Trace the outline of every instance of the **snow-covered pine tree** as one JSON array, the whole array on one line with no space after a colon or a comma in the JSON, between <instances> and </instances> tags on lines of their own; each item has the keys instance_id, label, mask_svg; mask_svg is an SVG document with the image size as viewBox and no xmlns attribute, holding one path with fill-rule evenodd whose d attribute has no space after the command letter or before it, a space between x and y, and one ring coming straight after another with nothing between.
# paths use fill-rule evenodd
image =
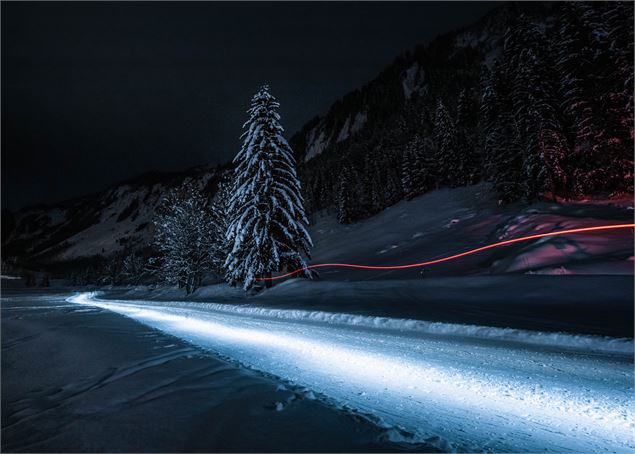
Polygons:
<instances>
[{"instance_id":1,"label":"snow-covered pine tree","mask_svg":"<svg viewBox=\"0 0 635 454\"><path fill-rule=\"evenodd\" d=\"M102 274L100 280L102 283L114 286L121 284L123 275L123 257L122 253L116 253L107 258L107 259L101 268Z\"/></svg>"},{"instance_id":2,"label":"snow-covered pine tree","mask_svg":"<svg viewBox=\"0 0 635 454\"><path fill-rule=\"evenodd\" d=\"M561 7L561 14L558 21L559 27L554 47L556 51L556 68L560 78L559 83L562 100L562 109L569 126L569 140L572 145L572 149L567 161L571 162L573 191L579 195L583 195L603 186L602 169L607 167L608 162L593 145L598 132L597 127L602 123L598 116L594 93L597 89L596 81L592 75L596 74L595 61L596 55L590 40L592 34L582 17L580 6L573 2L562 2Z\"/></svg>"},{"instance_id":3,"label":"snow-covered pine tree","mask_svg":"<svg viewBox=\"0 0 635 454\"><path fill-rule=\"evenodd\" d=\"M229 246L226 237L226 233L229 226L230 181L223 180L218 183L217 190L212 201L210 212L212 223L211 227L213 230L214 244L215 246L211 258L212 266L217 276L225 276L225 270L224 266L229 250Z\"/></svg>"},{"instance_id":4,"label":"snow-covered pine tree","mask_svg":"<svg viewBox=\"0 0 635 454\"><path fill-rule=\"evenodd\" d=\"M569 147L555 96L555 90L548 63L539 60L529 49L523 55L517 77L516 93L526 104L526 108L516 110L516 123L524 126L524 130L520 131L521 140L524 145L524 152L526 187L525 196L528 201L535 201L544 193L567 195L568 191L568 176L566 170L566 157L569 152Z\"/></svg>"},{"instance_id":5,"label":"snow-covered pine tree","mask_svg":"<svg viewBox=\"0 0 635 454\"><path fill-rule=\"evenodd\" d=\"M130 251L124 256L122 267L122 275L125 281L130 284L138 285L144 275L146 266L146 262L140 253L134 251Z\"/></svg>"},{"instance_id":6,"label":"snow-covered pine tree","mask_svg":"<svg viewBox=\"0 0 635 454\"><path fill-rule=\"evenodd\" d=\"M317 178L314 184L314 197L316 205L316 210L325 208L331 205L331 203L336 202L337 193L332 189L337 187L338 177L335 173L331 174L326 172L321 168L317 174Z\"/></svg>"},{"instance_id":7,"label":"snow-covered pine tree","mask_svg":"<svg viewBox=\"0 0 635 454\"><path fill-rule=\"evenodd\" d=\"M548 191L552 190L552 183L545 159L545 154L543 149L544 141L543 133L542 129L543 125L543 119L538 111L535 107L535 103L531 102L529 109L526 113L527 117L526 120L532 129L529 133L524 133L525 141L523 144L523 195L528 202L532 202L539 199L542 194Z\"/></svg>"},{"instance_id":8,"label":"snow-covered pine tree","mask_svg":"<svg viewBox=\"0 0 635 454\"><path fill-rule=\"evenodd\" d=\"M607 2L603 18L606 23L607 35L610 57L614 65L608 65L605 69L614 84L615 90L615 96L619 101L624 110L621 120L623 126L628 132L631 142L629 154L632 149L632 141L635 135L633 130L634 124L633 114L634 104L634 50L635 43L634 36L634 2ZM616 72L613 67L617 67Z\"/></svg>"},{"instance_id":9,"label":"snow-covered pine tree","mask_svg":"<svg viewBox=\"0 0 635 454\"><path fill-rule=\"evenodd\" d=\"M476 110L470 93L467 89L463 89L460 93L457 106L456 139L457 159L460 159L457 185L467 185L474 184L480 180L481 174L481 166L480 157L477 151L474 130L476 119Z\"/></svg>"},{"instance_id":10,"label":"snow-covered pine tree","mask_svg":"<svg viewBox=\"0 0 635 454\"><path fill-rule=\"evenodd\" d=\"M457 103L457 120L456 125L459 127L465 128L469 130L475 127L477 118L477 110L472 96L471 89L465 88L461 90Z\"/></svg>"},{"instance_id":11,"label":"snow-covered pine tree","mask_svg":"<svg viewBox=\"0 0 635 454\"><path fill-rule=\"evenodd\" d=\"M524 195L528 201L535 201L545 192L566 194L567 177L564 167L568 147L556 96L554 66L548 54L548 43L538 28L526 16L522 15L516 21L515 25L507 31L503 53L506 76L511 84L511 102L512 110L519 134L519 142L524 145L523 158L525 188Z\"/></svg>"},{"instance_id":12,"label":"snow-covered pine tree","mask_svg":"<svg viewBox=\"0 0 635 454\"><path fill-rule=\"evenodd\" d=\"M405 197L409 200L433 188L424 179L431 174L430 168L434 161L434 149L426 149L424 141L430 142L429 139L422 139L419 134L415 134L412 138L406 145L404 153L408 158L408 163L404 162L403 173L406 177L404 188ZM405 193L406 189L409 190Z\"/></svg>"},{"instance_id":13,"label":"snow-covered pine tree","mask_svg":"<svg viewBox=\"0 0 635 454\"><path fill-rule=\"evenodd\" d=\"M217 246L214 220L211 215L207 199L193 183L185 182L182 186L171 191L166 195L158 209L157 216L154 222L155 226L155 233L154 244L161 256L159 262L159 273L163 280L170 284L178 284L180 288L185 288L188 295L200 286L205 273L213 270L212 261Z\"/></svg>"},{"instance_id":14,"label":"snow-covered pine tree","mask_svg":"<svg viewBox=\"0 0 635 454\"><path fill-rule=\"evenodd\" d=\"M354 219L375 214L403 198L403 192L401 186L399 166L381 146L364 155L364 163L362 172L357 171L351 165L351 194Z\"/></svg>"},{"instance_id":15,"label":"snow-covered pine tree","mask_svg":"<svg viewBox=\"0 0 635 454\"><path fill-rule=\"evenodd\" d=\"M493 133L495 146L493 168L494 166L494 186L499 198L499 202L502 204L513 202L521 199L524 193L523 166L524 162L522 145L519 141L519 136L518 128L512 115L507 112L502 112L497 119Z\"/></svg>"},{"instance_id":16,"label":"snow-covered pine tree","mask_svg":"<svg viewBox=\"0 0 635 454\"><path fill-rule=\"evenodd\" d=\"M462 165L460 157L458 156L456 144L456 129L451 117L443 101L439 98L437 105L435 117L434 129L433 133L438 153L437 159L438 163L438 171L439 183L443 185L456 186L460 184Z\"/></svg>"},{"instance_id":17,"label":"snow-covered pine tree","mask_svg":"<svg viewBox=\"0 0 635 454\"><path fill-rule=\"evenodd\" d=\"M497 82L499 63L495 60L492 72L485 66L483 66L481 76L481 99L479 111L479 125L481 138L480 140L483 153L483 162L482 166L483 176L486 180L492 181L494 174L493 164L494 160L494 153L497 146L494 142L496 138L494 132L500 104L497 88Z\"/></svg>"},{"instance_id":18,"label":"snow-covered pine tree","mask_svg":"<svg viewBox=\"0 0 635 454\"><path fill-rule=\"evenodd\" d=\"M278 112L279 104L269 91L269 87L265 84L252 98L248 121L244 124L243 146L234 159L236 165L229 206L230 220L227 236L230 250L225 262L228 280L231 284L242 283L244 290L252 288L258 277L269 277L272 273L306 267L305 256L308 257L312 243L305 226L308 222L296 172L296 163L290 146L284 137ZM298 275L312 278L313 273L307 270Z\"/></svg>"},{"instance_id":19,"label":"snow-covered pine tree","mask_svg":"<svg viewBox=\"0 0 635 454\"><path fill-rule=\"evenodd\" d=\"M516 201L522 198L524 188L522 179L523 175L523 151L520 139L519 129L512 112L509 83L504 74L503 63L495 61L493 68L484 84L481 106L481 124L483 124L485 165L486 176L488 180L493 182L501 204Z\"/></svg>"},{"instance_id":20,"label":"snow-covered pine tree","mask_svg":"<svg viewBox=\"0 0 635 454\"><path fill-rule=\"evenodd\" d=\"M400 176L398 155L396 144L393 149L386 149L382 150L380 157L382 184L384 186L383 209L396 203L402 199L404 194L402 189Z\"/></svg>"},{"instance_id":21,"label":"snow-covered pine tree","mask_svg":"<svg viewBox=\"0 0 635 454\"><path fill-rule=\"evenodd\" d=\"M342 170L337 190L337 212L338 222L342 224L348 224L353 222L353 198L352 193L353 189L352 178L352 174L349 167L345 166Z\"/></svg>"},{"instance_id":22,"label":"snow-covered pine tree","mask_svg":"<svg viewBox=\"0 0 635 454\"><path fill-rule=\"evenodd\" d=\"M584 9L592 19L590 27L595 31L594 35L600 38L596 46L601 50L596 57L596 66L599 70L598 81L604 88L598 97L599 111L603 113L600 118L602 123L595 138L595 145L599 154L609 157L610 164L607 168L603 179L606 190L632 192L633 188L633 73L633 2L607 2L606 4L592 5L584 5Z\"/></svg>"},{"instance_id":23,"label":"snow-covered pine tree","mask_svg":"<svg viewBox=\"0 0 635 454\"><path fill-rule=\"evenodd\" d=\"M414 156L411 147L407 146L404 150L402 155L401 174L401 178L402 188L404 195L407 200L411 200L415 196L413 180L414 166Z\"/></svg>"},{"instance_id":24,"label":"snow-covered pine tree","mask_svg":"<svg viewBox=\"0 0 635 454\"><path fill-rule=\"evenodd\" d=\"M417 134L411 144L415 158L414 163L413 182L414 192L416 196L438 188L439 184L438 162L436 161L437 153L434 142L430 137L422 138Z\"/></svg>"},{"instance_id":25,"label":"snow-covered pine tree","mask_svg":"<svg viewBox=\"0 0 635 454\"><path fill-rule=\"evenodd\" d=\"M386 188L382 181L382 174L383 170L380 163L381 156L378 150L374 150L364 155L363 182L364 192L367 196L366 210L368 214L374 214L379 212L386 206L385 201L385 195Z\"/></svg>"}]
</instances>

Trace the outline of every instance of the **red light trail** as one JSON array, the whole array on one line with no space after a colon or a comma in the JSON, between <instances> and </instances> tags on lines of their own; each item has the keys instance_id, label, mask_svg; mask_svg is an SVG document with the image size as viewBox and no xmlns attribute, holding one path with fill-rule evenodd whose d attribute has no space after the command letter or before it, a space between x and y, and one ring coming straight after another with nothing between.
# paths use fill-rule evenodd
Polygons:
<instances>
[{"instance_id":1,"label":"red light trail","mask_svg":"<svg viewBox=\"0 0 635 454\"><path fill-rule=\"evenodd\" d=\"M635 224L616 224L614 225L608 225L570 229L546 233L537 234L506 240L494 243L452 255L436 259L418 263L399 265L385 265L381 266L340 263L322 263L310 265L279 276L255 278L258 281L269 281L281 279L292 276L306 270L325 267L339 267L378 270L392 270L424 267L450 261L481 252L490 249L516 243L547 237L558 236L578 233L599 231L620 229L635 228Z\"/></svg>"}]
</instances>

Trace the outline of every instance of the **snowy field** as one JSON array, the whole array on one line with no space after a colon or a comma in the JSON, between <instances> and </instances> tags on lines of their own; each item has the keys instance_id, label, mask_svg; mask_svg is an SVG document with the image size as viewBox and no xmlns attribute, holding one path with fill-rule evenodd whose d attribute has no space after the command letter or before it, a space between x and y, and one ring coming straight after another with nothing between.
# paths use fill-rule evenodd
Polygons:
<instances>
[{"instance_id":1,"label":"snowy field","mask_svg":"<svg viewBox=\"0 0 635 454\"><path fill-rule=\"evenodd\" d=\"M483 183L473 186L433 191L410 201L402 201L366 220L350 225L338 224L333 214L321 212L313 217L310 230L315 246L312 250L312 263L326 263L339 262L373 265L389 265L415 263L450 255L499 241L530 235L574 228L623 223L633 223L633 197L620 201L592 201L564 204L542 202L529 205L498 206L488 184ZM429 277L499 274L598 275L633 274L633 230L623 230L603 233L585 233L542 239L491 250L458 260L422 269L376 271L327 268L318 270L324 280L352 280L419 279Z\"/></svg>"}]
</instances>

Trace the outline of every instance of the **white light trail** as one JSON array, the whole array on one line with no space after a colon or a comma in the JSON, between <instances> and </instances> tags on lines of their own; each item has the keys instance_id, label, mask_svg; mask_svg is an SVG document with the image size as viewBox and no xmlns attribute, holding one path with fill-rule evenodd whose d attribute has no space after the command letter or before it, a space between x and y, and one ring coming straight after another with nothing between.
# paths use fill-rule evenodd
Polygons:
<instances>
[{"instance_id":1,"label":"white light trail","mask_svg":"<svg viewBox=\"0 0 635 454\"><path fill-rule=\"evenodd\" d=\"M121 314L205 348L210 349L261 370L310 388L341 404L378 417L386 424L401 427L415 434L413 441L423 441L434 436L441 436L460 450L587 451L603 448L617 452L635 449L635 415L632 394L632 365L628 361L539 351L424 339L364 328L354 329L276 320L267 320L182 308L100 300L86 293L69 298L70 302L95 306ZM597 374L607 373L611 380L606 384Z\"/></svg>"}]
</instances>

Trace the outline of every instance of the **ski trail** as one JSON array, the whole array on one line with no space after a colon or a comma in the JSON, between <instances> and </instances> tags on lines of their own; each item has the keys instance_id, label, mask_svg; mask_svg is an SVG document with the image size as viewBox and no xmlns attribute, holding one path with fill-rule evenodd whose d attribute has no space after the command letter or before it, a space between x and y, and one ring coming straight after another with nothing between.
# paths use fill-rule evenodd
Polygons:
<instances>
[{"instance_id":1,"label":"ski trail","mask_svg":"<svg viewBox=\"0 0 635 454\"><path fill-rule=\"evenodd\" d=\"M195 308L178 305L102 300L89 293L68 298L70 302L95 306L116 312L246 365L315 391L336 405L360 412L379 424L397 429L393 434L414 443L439 438L450 449L462 451L517 451L582 452L601 450L624 452L635 449L632 358L622 354L545 349L541 346L500 341L465 334L446 333L443 337L420 331L399 332L379 326L358 326L321 322L303 323L297 320L218 311L208 307Z\"/></svg>"}]
</instances>

